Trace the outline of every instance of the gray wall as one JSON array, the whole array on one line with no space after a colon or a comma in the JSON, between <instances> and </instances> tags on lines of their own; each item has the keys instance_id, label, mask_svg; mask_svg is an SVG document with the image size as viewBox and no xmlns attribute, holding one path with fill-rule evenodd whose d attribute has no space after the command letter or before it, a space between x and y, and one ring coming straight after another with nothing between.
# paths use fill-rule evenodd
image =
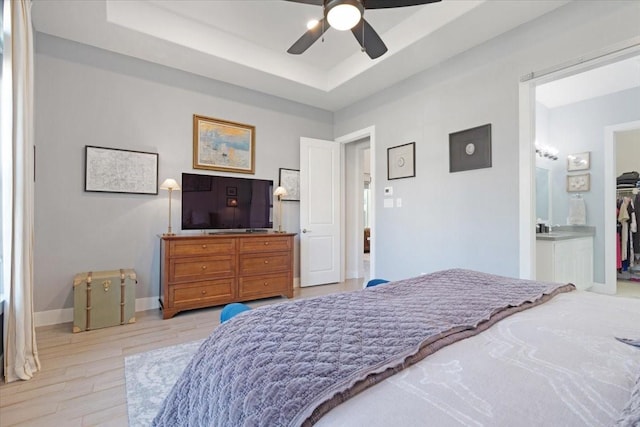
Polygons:
<instances>
[{"instance_id":1,"label":"gray wall","mask_svg":"<svg viewBox=\"0 0 640 427\"><path fill-rule=\"evenodd\" d=\"M133 266L141 276L136 297L157 297L158 241L156 235L166 230L167 195L150 196L84 193L83 188L85 144L158 152L160 179L180 176L181 171L192 171L192 117L194 113L256 125L257 133L256 177L277 180L279 167L298 168L300 136L331 139L375 124L376 130L376 225L376 261L378 277L399 278L448 267L462 267L508 275L518 275L518 139L518 89L521 75L552 66L639 35L640 2L574 2L481 46L468 51L378 93L335 114L37 33L36 38L36 139L37 151L35 271L35 311L53 310L72 306L71 280L76 272ZM492 123L492 168L449 174L448 169L448 133L487 123ZM416 141L416 177L391 181L386 180L386 148ZM386 185L394 186L394 198L403 198L403 208L384 209L382 190ZM285 203L286 229L298 229L298 204ZM451 35L444 30L437 33L443 47ZM174 195L174 219L180 211L179 195Z\"/></svg>"},{"instance_id":2,"label":"gray wall","mask_svg":"<svg viewBox=\"0 0 640 427\"><path fill-rule=\"evenodd\" d=\"M545 69L639 35L640 2L573 2L549 14L376 94L335 114L335 134L342 135L372 125L376 125L376 225L376 275L396 279L450 267L461 267L514 276L519 275L519 241L518 237L519 195L518 190L519 78L529 72ZM492 168L454 173L449 173L448 133L492 123ZM416 141L416 177L391 181L386 180L386 148ZM403 198L402 208L383 209L383 187L394 186L394 196ZM444 44L449 34L439 34Z\"/></svg>"},{"instance_id":3,"label":"gray wall","mask_svg":"<svg viewBox=\"0 0 640 427\"><path fill-rule=\"evenodd\" d=\"M126 267L135 268L139 276L137 298L158 296L159 234L166 231L168 211L167 192L161 190L157 196L84 192L84 145L93 145L155 152L159 153L159 181L172 177L180 180L182 172L192 172L192 115L196 114L256 125L256 178L278 180L279 168L299 168L299 136L331 139L333 135L333 117L331 113L112 53L37 33L35 74L36 142L37 149L35 201L35 312L72 307L72 280L75 273ZM283 203L285 229L298 230L298 203ZM179 230L181 192L173 196L173 228Z\"/></svg>"},{"instance_id":4,"label":"gray wall","mask_svg":"<svg viewBox=\"0 0 640 427\"><path fill-rule=\"evenodd\" d=\"M586 205L587 215L587 225L597 227L594 239L594 282L605 283L604 264L605 247L604 240L605 229L604 216L605 209L613 209L613 206L605 206L604 193L604 128L611 125L640 120L640 88L636 88L548 110L548 134L549 142L560 150L558 161L550 162L552 179L552 224L567 224L569 201L572 193L566 192L566 178L568 174L573 175L590 173L590 191L581 193ZM567 173L566 159L569 154L586 152L590 151L590 170ZM635 163L639 164L636 169L640 168L640 157L636 157Z\"/></svg>"}]
</instances>

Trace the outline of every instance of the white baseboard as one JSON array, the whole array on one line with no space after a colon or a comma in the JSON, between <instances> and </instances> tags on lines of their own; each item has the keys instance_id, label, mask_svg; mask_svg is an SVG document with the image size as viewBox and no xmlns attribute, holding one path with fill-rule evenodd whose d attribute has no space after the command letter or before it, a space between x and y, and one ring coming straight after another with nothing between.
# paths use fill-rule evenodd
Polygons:
<instances>
[{"instance_id":1,"label":"white baseboard","mask_svg":"<svg viewBox=\"0 0 640 427\"><path fill-rule=\"evenodd\" d=\"M602 283L594 282L593 286L588 289L591 291L597 293L605 294L610 295L615 295L615 291L611 293L611 289L604 283Z\"/></svg>"},{"instance_id":2,"label":"white baseboard","mask_svg":"<svg viewBox=\"0 0 640 427\"><path fill-rule=\"evenodd\" d=\"M74 313L73 312L73 308L64 308L66 309L52 310L39 312L35 312L34 315L35 327L45 326L63 323L72 322Z\"/></svg>"},{"instance_id":3,"label":"white baseboard","mask_svg":"<svg viewBox=\"0 0 640 427\"><path fill-rule=\"evenodd\" d=\"M300 288L300 277L295 277L293 281L293 287L296 288Z\"/></svg>"},{"instance_id":4,"label":"white baseboard","mask_svg":"<svg viewBox=\"0 0 640 427\"><path fill-rule=\"evenodd\" d=\"M63 309L37 312L34 315L35 327L53 325L63 323L72 322L74 314L73 312L73 308L67 308ZM135 308L136 312L160 308L159 302L157 297L149 297L147 298L142 298L136 299Z\"/></svg>"},{"instance_id":5,"label":"white baseboard","mask_svg":"<svg viewBox=\"0 0 640 427\"><path fill-rule=\"evenodd\" d=\"M160 308L158 297L149 297L145 298L140 298L136 299L135 310L137 312L151 310Z\"/></svg>"}]
</instances>

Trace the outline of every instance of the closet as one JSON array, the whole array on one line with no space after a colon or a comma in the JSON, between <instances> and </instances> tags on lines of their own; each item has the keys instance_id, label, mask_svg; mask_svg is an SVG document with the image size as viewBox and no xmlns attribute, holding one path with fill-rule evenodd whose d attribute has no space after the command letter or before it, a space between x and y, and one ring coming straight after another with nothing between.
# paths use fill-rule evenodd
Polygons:
<instances>
[{"instance_id":1,"label":"closet","mask_svg":"<svg viewBox=\"0 0 640 427\"><path fill-rule=\"evenodd\" d=\"M623 173L617 177L616 202L616 260L617 276L618 280L627 280L636 282L640 282L640 177L637 171L631 171Z\"/></svg>"}]
</instances>

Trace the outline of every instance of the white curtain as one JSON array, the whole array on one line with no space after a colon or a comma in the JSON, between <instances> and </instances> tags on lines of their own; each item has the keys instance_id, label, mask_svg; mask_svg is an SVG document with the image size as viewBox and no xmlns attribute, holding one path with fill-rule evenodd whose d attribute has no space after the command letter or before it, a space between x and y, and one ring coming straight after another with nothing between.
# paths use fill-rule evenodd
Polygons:
<instances>
[{"instance_id":1,"label":"white curtain","mask_svg":"<svg viewBox=\"0 0 640 427\"><path fill-rule=\"evenodd\" d=\"M30 10L31 0L11 0L4 5L10 9L4 16L4 25L10 25L10 31L5 33L5 48L3 64L2 152L3 246L3 275L5 292L7 299L5 310L6 335L4 357L4 367L5 381L28 380L40 369L35 334L33 302L34 177L33 74L33 34Z\"/></svg>"}]
</instances>

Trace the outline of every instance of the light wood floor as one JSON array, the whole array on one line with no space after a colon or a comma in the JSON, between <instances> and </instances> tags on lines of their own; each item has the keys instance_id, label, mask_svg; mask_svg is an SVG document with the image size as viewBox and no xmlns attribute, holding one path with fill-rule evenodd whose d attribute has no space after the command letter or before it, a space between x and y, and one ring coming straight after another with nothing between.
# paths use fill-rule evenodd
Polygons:
<instances>
[{"instance_id":1,"label":"light wood floor","mask_svg":"<svg viewBox=\"0 0 640 427\"><path fill-rule=\"evenodd\" d=\"M154 310L136 313L137 320L135 324L120 326L73 334L69 323L38 328L36 337L42 369L32 380L0 385L0 426L5 427L17 425L58 427L99 425L120 427L128 425L124 368L124 358L129 355L204 338L218 325L221 307L183 312L168 320L162 320L160 310ZM362 278L338 284L295 289L294 299L303 298L358 289L362 288ZM273 298L248 304L256 306L284 301L284 298Z\"/></svg>"}]
</instances>

